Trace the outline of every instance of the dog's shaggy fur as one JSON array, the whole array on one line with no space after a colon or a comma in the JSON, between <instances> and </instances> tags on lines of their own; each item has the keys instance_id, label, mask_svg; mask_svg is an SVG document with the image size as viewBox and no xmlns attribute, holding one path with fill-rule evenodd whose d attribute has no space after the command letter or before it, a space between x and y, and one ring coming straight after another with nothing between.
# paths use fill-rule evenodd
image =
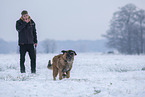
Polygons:
<instances>
[{"instance_id":1,"label":"dog's shaggy fur","mask_svg":"<svg viewBox=\"0 0 145 97\"><path fill-rule=\"evenodd\" d=\"M56 78L59 72L59 79L62 80L60 79L67 77L65 78L69 78L70 77L70 73L74 59L74 56L77 55L75 51L71 50L67 50L67 51L64 50L60 52L64 53L59 55L58 55L53 58L53 62L52 65L49 59L48 67L47 65L48 69L52 69L53 71L53 79L56 80Z\"/></svg>"}]
</instances>

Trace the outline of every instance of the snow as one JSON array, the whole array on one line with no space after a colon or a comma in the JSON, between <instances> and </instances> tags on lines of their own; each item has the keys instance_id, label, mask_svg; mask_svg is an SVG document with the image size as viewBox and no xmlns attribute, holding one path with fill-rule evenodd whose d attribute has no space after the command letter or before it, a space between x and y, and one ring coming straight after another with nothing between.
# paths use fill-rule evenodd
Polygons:
<instances>
[{"instance_id":1,"label":"snow","mask_svg":"<svg viewBox=\"0 0 145 97\"><path fill-rule=\"evenodd\" d=\"M1 54L0 57L0 97L145 97L145 71L142 71L142 68L145 67L145 56L143 55L137 56L139 55L112 55L92 53L79 53L75 58L72 70L71 71L71 77L68 79L59 80L57 76L57 81L53 81L52 72L52 71L47 69L46 66L47 67L48 60L52 59L52 57L58 54L37 54L37 73L35 74L31 74L30 71L30 60L27 53L26 57L26 61L25 63L26 69L26 73L22 75L19 71L19 54L5 54L7 55Z\"/></svg>"}]
</instances>

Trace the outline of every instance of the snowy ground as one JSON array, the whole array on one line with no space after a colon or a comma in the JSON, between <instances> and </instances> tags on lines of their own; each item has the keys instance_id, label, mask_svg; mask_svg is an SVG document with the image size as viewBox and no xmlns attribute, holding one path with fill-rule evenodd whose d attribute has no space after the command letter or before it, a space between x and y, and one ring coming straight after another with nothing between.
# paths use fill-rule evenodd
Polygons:
<instances>
[{"instance_id":1,"label":"snowy ground","mask_svg":"<svg viewBox=\"0 0 145 97\"><path fill-rule=\"evenodd\" d=\"M133 55L135 56L125 55L109 55L92 53L88 53L86 54L78 54L75 58L72 70L71 71L71 77L68 79L58 80L58 76L56 81L53 81L52 75L52 71L46 68L48 60L53 58L52 57L56 54L38 54L37 57L37 74L31 74L30 71L29 58L27 53L26 60L26 74L23 74L19 73L19 55L17 54L5 55L0 55L0 97L145 97L145 71L140 70L145 66L145 56L141 55L142 56Z\"/></svg>"}]
</instances>

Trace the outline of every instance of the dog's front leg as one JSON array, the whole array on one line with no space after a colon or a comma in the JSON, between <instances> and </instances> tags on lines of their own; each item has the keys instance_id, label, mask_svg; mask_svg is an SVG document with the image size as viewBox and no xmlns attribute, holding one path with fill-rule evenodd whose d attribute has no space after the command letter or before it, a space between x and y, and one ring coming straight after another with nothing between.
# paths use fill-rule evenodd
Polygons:
<instances>
[{"instance_id":1,"label":"dog's front leg","mask_svg":"<svg viewBox=\"0 0 145 97\"><path fill-rule=\"evenodd\" d=\"M61 70L59 70L59 80L62 80L62 74L63 74Z\"/></svg>"},{"instance_id":2,"label":"dog's front leg","mask_svg":"<svg viewBox=\"0 0 145 97\"><path fill-rule=\"evenodd\" d=\"M70 71L67 72L67 77L65 78L69 78L70 76Z\"/></svg>"}]
</instances>

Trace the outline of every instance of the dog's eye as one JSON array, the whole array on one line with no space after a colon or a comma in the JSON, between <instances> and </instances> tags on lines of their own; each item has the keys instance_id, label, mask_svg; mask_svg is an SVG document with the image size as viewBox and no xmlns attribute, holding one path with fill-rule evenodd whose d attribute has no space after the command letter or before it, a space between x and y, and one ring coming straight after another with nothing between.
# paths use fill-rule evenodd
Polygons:
<instances>
[{"instance_id":1,"label":"dog's eye","mask_svg":"<svg viewBox=\"0 0 145 97\"><path fill-rule=\"evenodd\" d=\"M73 55L73 52L70 52L70 55Z\"/></svg>"}]
</instances>

